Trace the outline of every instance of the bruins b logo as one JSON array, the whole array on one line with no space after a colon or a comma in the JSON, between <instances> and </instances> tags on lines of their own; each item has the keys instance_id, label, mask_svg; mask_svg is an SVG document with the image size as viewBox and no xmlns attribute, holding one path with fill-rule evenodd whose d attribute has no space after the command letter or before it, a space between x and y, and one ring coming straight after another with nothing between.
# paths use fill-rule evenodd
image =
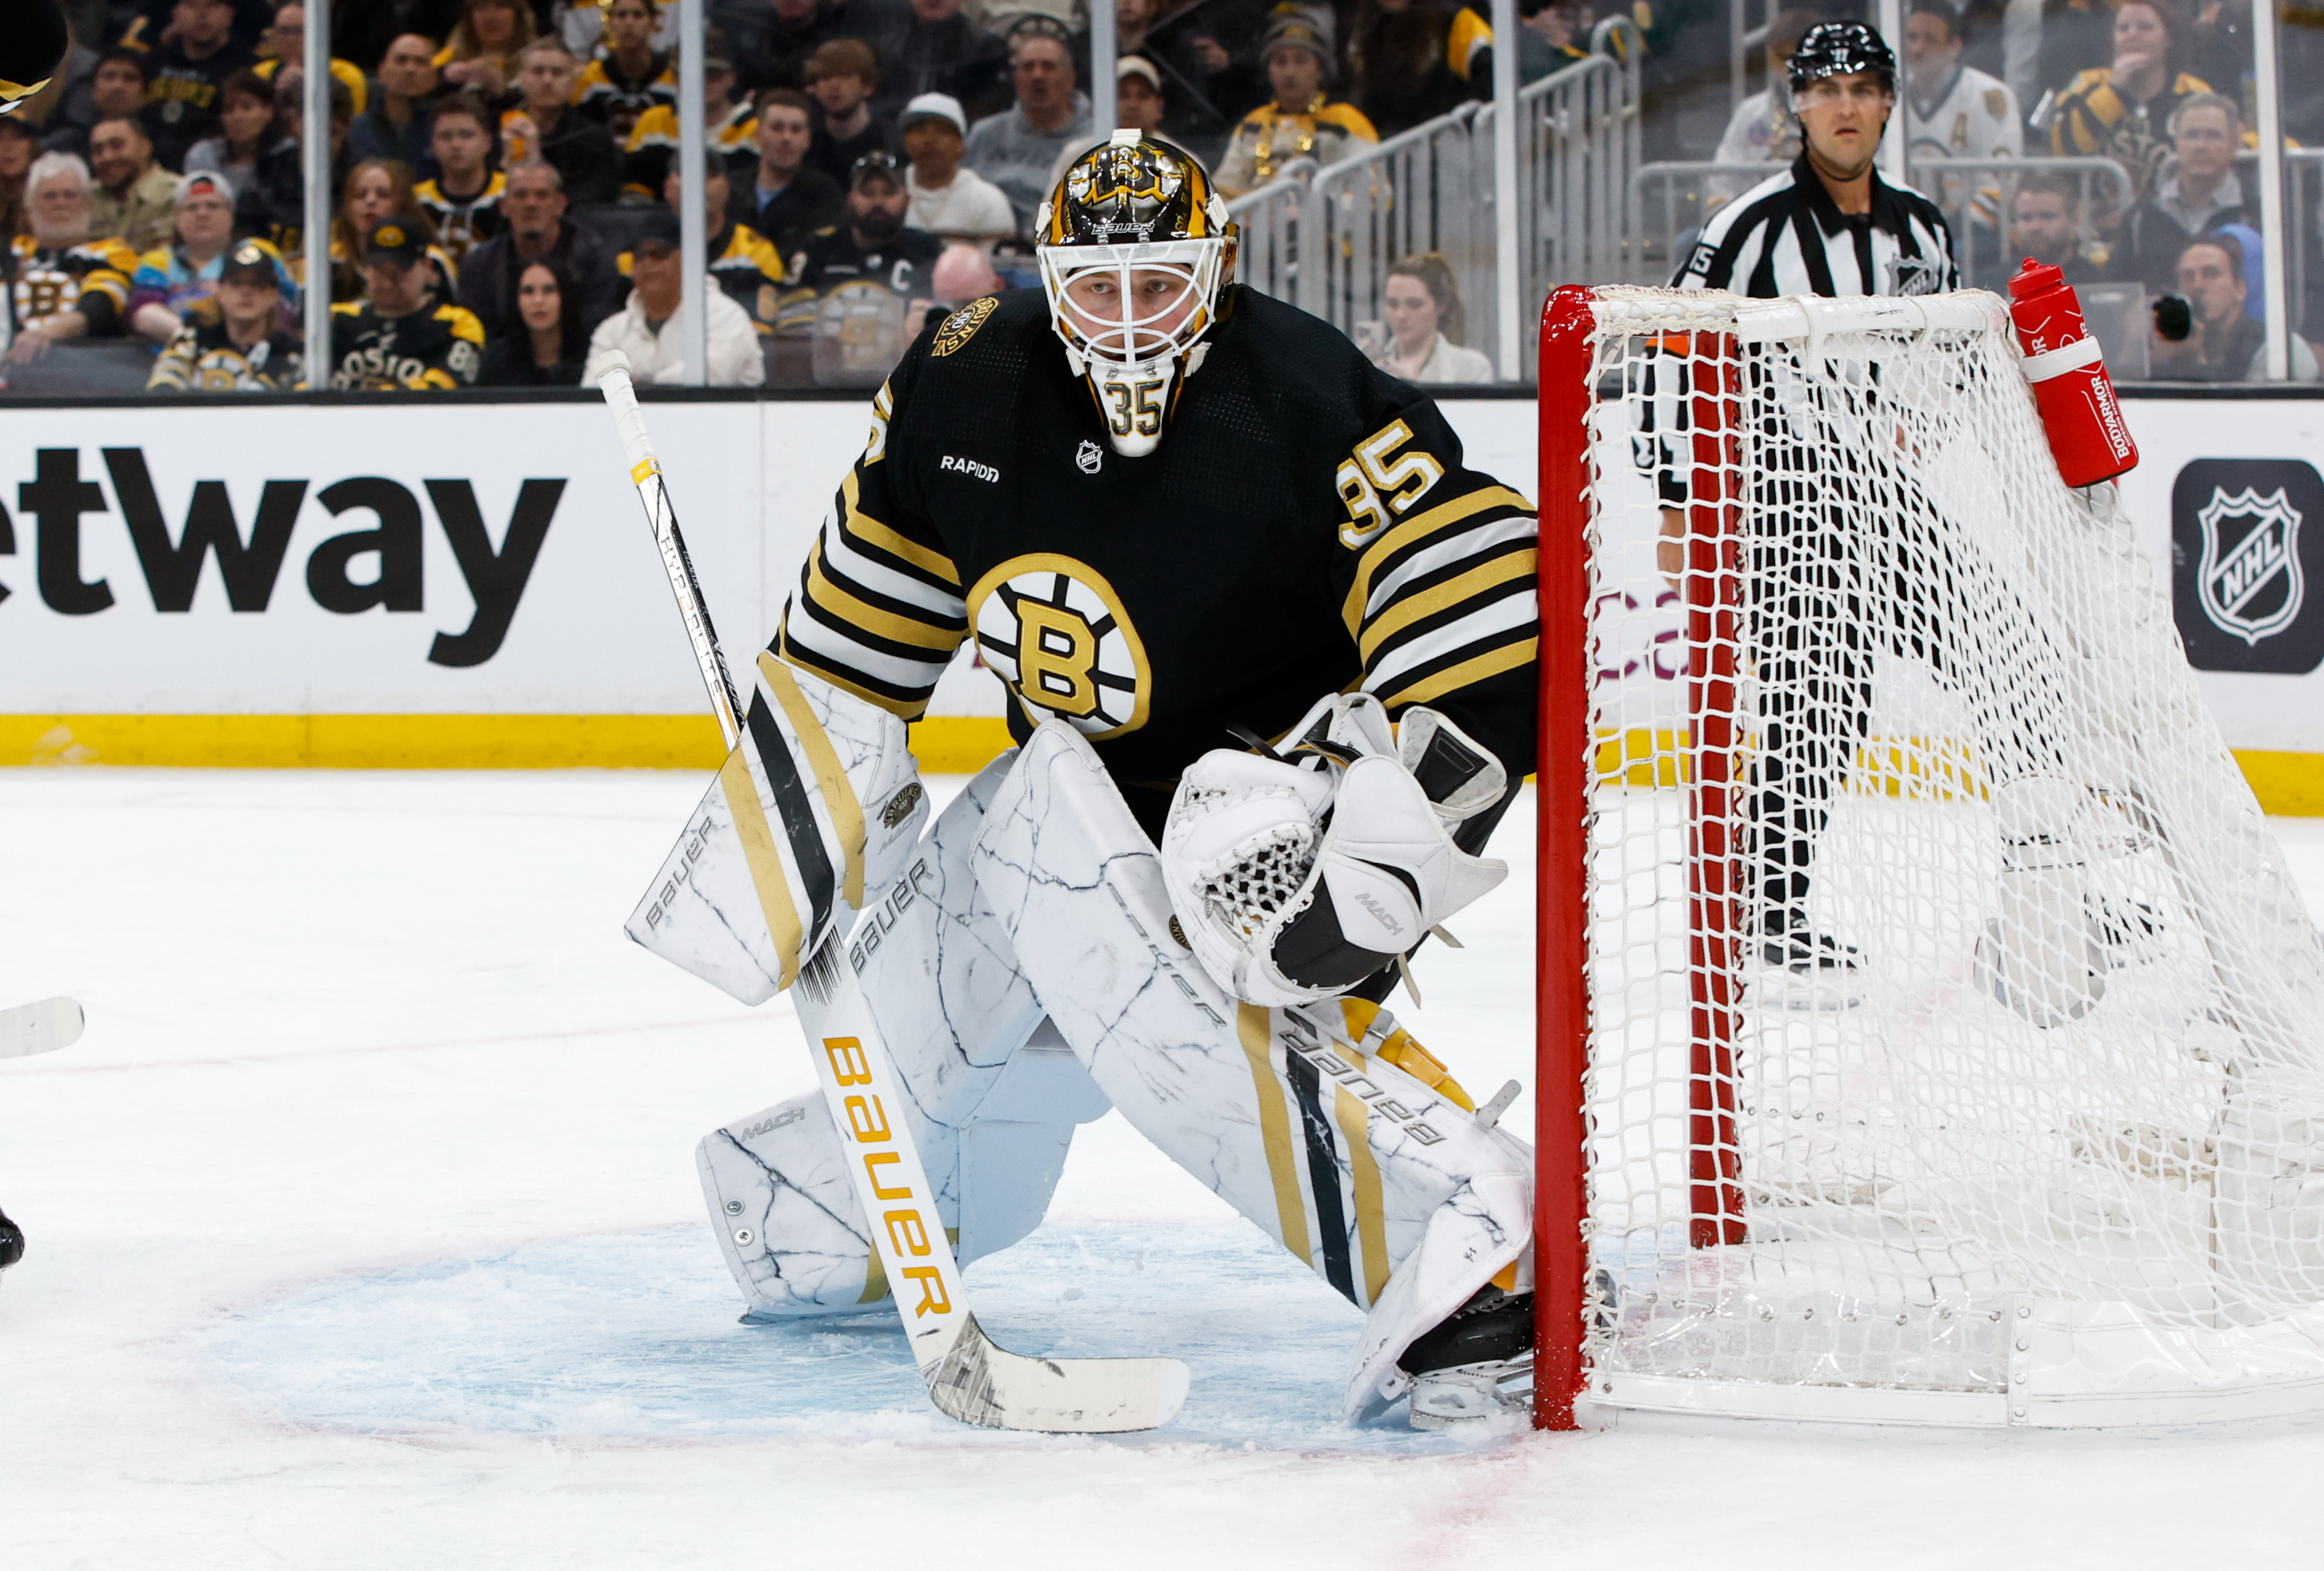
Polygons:
<instances>
[{"instance_id":1,"label":"bruins b logo","mask_svg":"<svg viewBox=\"0 0 2324 1571\"><path fill-rule=\"evenodd\" d=\"M1062 719L1093 741L1139 729L1147 720L1151 686L1150 670L1141 642L1111 585L1097 571L1071 558L1053 553L1037 553L1010 559L981 578L967 596L970 623L984 661L1002 678L1031 720Z\"/></svg>"}]
</instances>

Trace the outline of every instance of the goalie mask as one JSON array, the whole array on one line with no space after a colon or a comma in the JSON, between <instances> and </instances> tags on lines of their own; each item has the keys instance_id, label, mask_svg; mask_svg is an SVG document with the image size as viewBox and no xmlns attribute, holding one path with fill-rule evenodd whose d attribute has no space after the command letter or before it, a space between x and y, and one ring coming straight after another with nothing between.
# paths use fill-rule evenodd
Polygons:
<instances>
[{"instance_id":1,"label":"goalie mask","mask_svg":"<svg viewBox=\"0 0 2324 1571\"><path fill-rule=\"evenodd\" d=\"M1232 267L1234 242L1223 205L1194 159L1164 142L1121 129L1073 163L1037 219L1038 255L1054 328L1065 345L1073 371L1089 384L1114 450L1129 457L1153 452L1186 378L1198 367Z\"/></svg>"}]
</instances>

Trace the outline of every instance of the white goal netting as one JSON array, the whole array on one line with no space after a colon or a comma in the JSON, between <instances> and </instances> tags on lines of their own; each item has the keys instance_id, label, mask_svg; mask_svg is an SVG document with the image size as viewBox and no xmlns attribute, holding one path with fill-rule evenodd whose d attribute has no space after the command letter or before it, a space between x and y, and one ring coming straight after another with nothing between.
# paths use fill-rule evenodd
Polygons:
<instances>
[{"instance_id":1,"label":"white goal netting","mask_svg":"<svg viewBox=\"0 0 2324 1571\"><path fill-rule=\"evenodd\" d=\"M1998 300L1978 292L1916 301L1750 301L1719 294L1601 290L1586 353L1542 368L1591 386L1587 472L1545 476L1545 550L1574 486L1582 491L1591 599L1586 1355L1592 1397L1623 1405L1916 1421L2136 1424L2324 1406L2324 953L2257 807L2194 688L2161 581L2107 486L2071 492L2058 478Z\"/></svg>"}]
</instances>

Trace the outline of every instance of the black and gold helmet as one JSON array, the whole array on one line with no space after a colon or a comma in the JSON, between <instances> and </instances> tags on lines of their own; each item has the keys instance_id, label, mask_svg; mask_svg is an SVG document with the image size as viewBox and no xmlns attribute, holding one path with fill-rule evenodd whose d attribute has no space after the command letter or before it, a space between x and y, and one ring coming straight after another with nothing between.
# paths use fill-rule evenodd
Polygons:
<instances>
[{"instance_id":1,"label":"black and gold helmet","mask_svg":"<svg viewBox=\"0 0 2324 1571\"><path fill-rule=\"evenodd\" d=\"M1038 256L1055 327L1075 374L1088 380L1115 450L1130 457L1153 451L1185 378L1198 368L1233 268L1234 230L1201 164L1182 150L1130 129L1075 159L1037 217Z\"/></svg>"}]
</instances>

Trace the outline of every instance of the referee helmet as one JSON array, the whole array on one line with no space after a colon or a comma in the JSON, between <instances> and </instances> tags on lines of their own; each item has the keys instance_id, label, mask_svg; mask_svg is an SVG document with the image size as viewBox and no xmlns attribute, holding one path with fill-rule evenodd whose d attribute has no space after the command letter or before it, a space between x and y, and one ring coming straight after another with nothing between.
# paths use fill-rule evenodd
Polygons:
<instances>
[{"instance_id":1,"label":"referee helmet","mask_svg":"<svg viewBox=\"0 0 2324 1571\"><path fill-rule=\"evenodd\" d=\"M1892 50L1873 29L1858 21L1821 22L1808 31L1787 63L1787 85L1795 93L1813 82L1833 77L1862 72L1873 74L1892 95L1895 89L1896 60Z\"/></svg>"}]
</instances>

